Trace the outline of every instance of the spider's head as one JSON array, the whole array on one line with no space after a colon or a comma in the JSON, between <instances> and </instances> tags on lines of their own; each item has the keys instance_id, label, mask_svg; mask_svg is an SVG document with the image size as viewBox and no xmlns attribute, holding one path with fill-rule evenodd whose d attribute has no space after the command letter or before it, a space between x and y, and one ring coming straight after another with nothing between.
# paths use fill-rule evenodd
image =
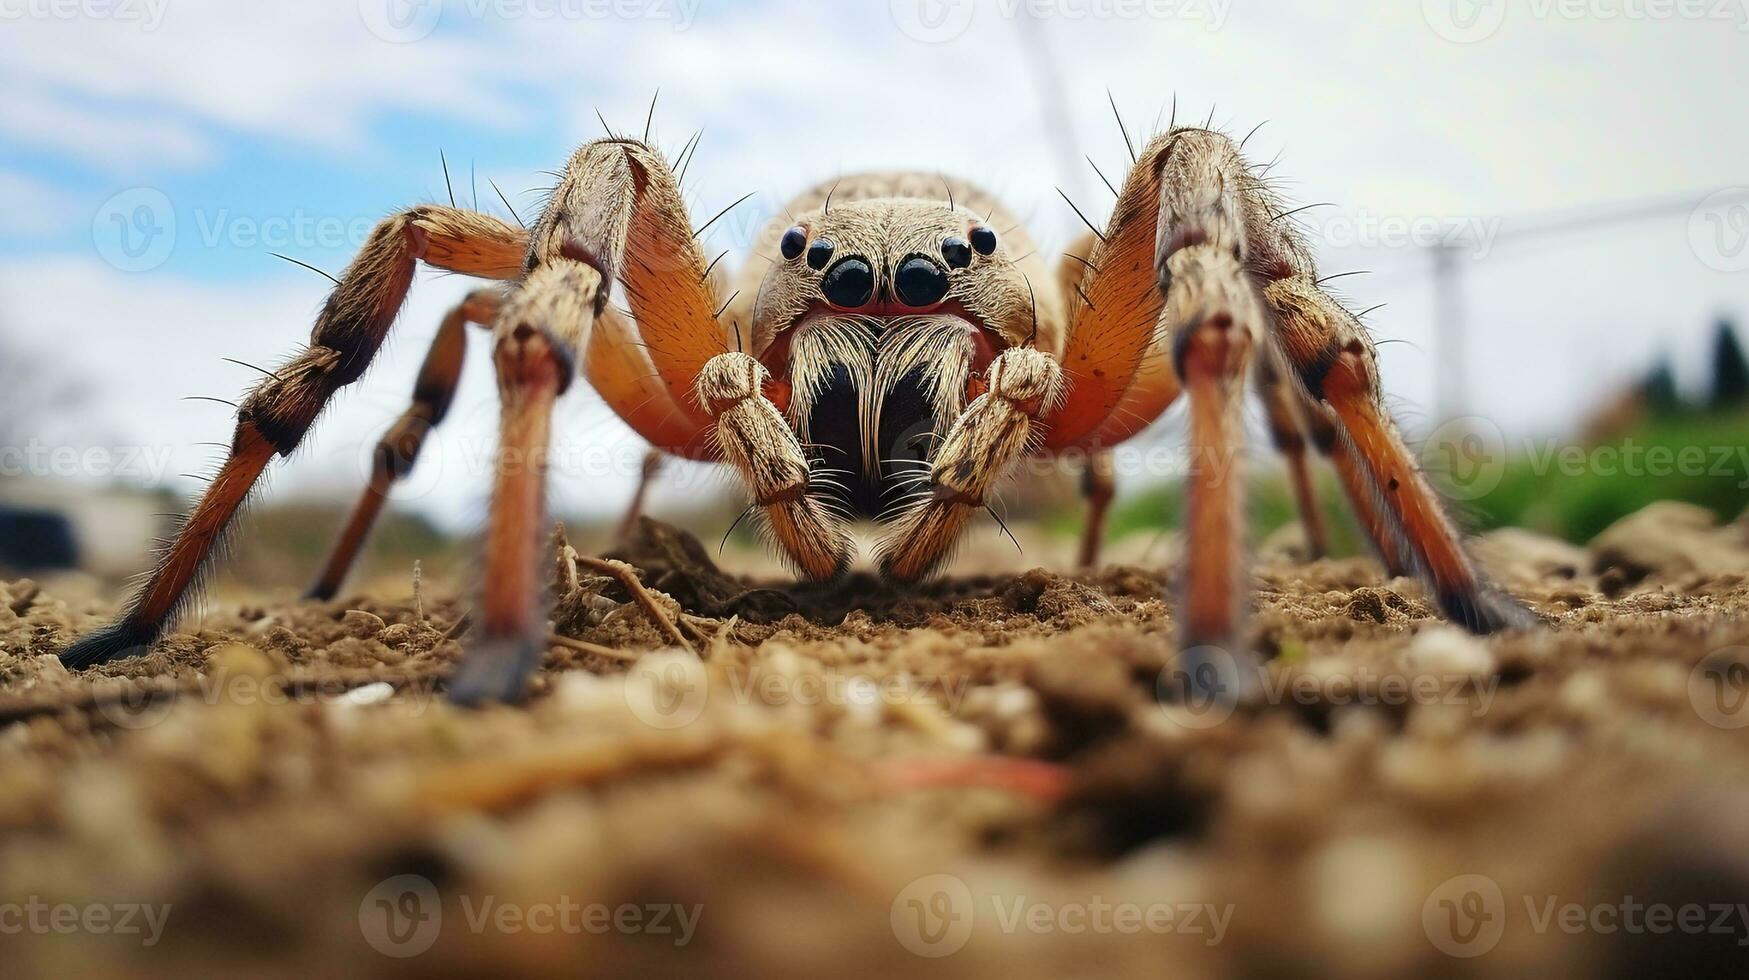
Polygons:
<instances>
[{"instance_id":1,"label":"spider's head","mask_svg":"<svg viewBox=\"0 0 1749 980\"><path fill-rule=\"evenodd\" d=\"M1032 291L997 230L968 208L915 199L878 198L836 204L803 214L778 238L776 259L763 280L754 312L754 336L773 340L814 316L846 315L877 320L875 327L906 317L938 314L959 317L998 348L1025 343L1033 331Z\"/></svg>"},{"instance_id":2,"label":"spider's head","mask_svg":"<svg viewBox=\"0 0 1749 980\"><path fill-rule=\"evenodd\" d=\"M972 210L927 200L879 197L832 204L800 215L778 240L775 261L764 277L754 309L755 346L768 370L791 385L790 421L805 441L821 447L828 467L847 473L852 503L865 513L880 514L906 488L933 448L931 442L962 411L984 371L1001 350L1029 342L1035 330L1032 290L998 231Z\"/></svg>"}]
</instances>

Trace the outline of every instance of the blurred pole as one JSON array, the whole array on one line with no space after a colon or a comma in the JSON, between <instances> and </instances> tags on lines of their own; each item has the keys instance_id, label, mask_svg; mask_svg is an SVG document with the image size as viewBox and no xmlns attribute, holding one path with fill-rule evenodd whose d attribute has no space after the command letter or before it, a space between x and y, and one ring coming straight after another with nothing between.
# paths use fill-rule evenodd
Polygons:
<instances>
[{"instance_id":1,"label":"blurred pole","mask_svg":"<svg viewBox=\"0 0 1749 980\"><path fill-rule=\"evenodd\" d=\"M1042 119L1042 128L1054 155L1059 187L1077 201L1084 200L1086 174L1075 149L1079 144L1059 73L1044 30L1032 13L1028 4L1020 4L1020 14L1014 18L1023 50L1023 62L1034 69L1027 74L1033 83Z\"/></svg>"},{"instance_id":2,"label":"blurred pole","mask_svg":"<svg viewBox=\"0 0 1749 980\"><path fill-rule=\"evenodd\" d=\"M1459 270L1457 245L1443 244L1431 248L1434 297L1435 303L1433 357L1436 374L1436 423L1443 424L1467 413L1467 331L1462 303L1462 278Z\"/></svg>"}]
</instances>

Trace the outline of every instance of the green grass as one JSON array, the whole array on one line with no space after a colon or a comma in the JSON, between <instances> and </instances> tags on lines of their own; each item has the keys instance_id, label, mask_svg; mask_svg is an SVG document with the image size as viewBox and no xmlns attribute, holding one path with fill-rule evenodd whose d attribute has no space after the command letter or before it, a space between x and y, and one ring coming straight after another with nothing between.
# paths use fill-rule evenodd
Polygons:
<instances>
[{"instance_id":1,"label":"green grass","mask_svg":"<svg viewBox=\"0 0 1749 980\"><path fill-rule=\"evenodd\" d=\"M1577 464L1548 461L1545 447L1511 458L1498 487L1469 506L1482 527L1523 526L1578 542L1586 541L1618 519L1659 500L1680 500L1708 508L1721 520L1732 520L1749 507L1749 463L1743 454L1749 446L1749 416L1691 414L1657 419L1617 444L1581 448L1584 456Z\"/></svg>"},{"instance_id":2,"label":"green grass","mask_svg":"<svg viewBox=\"0 0 1749 980\"><path fill-rule=\"evenodd\" d=\"M1749 510L1749 414L1685 413L1656 418L1619 442L1597 446L1576 446L1556 440L1533 440L1508 459L1498 485L1482 497L1452 505L1462 524L1476 532L1509 525L1529 528L1583 544L1615 521L1657 500L1680 500L1709 508L1724 522ZM1113 506L1110 539L1183 526L1184 486L1176 482L1151 486L1125 495ZM1280 467L1259 465L1250 487L1250 514L1255 541L1298 517L1289 486ZM1364 540L1329 469L1319 462L1316 482L1335 554L1365 552ZM1052 512L1047 523L1061 534L1077 534L1082 511L1075 507Z\"/></svg>"}]
</instances>

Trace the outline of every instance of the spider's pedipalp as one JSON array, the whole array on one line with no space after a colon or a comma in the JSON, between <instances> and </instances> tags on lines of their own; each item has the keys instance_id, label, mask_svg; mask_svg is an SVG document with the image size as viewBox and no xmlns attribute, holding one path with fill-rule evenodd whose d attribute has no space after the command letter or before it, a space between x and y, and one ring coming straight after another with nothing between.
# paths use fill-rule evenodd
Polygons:
<instances>
[{"instance_id":1,"label":"spider's pedipalp","mask_svg":"<svg viewBox=\"0 0 1749 980\"><path fill-rule=\"evenodd\" d=\"M1055 407L1063 392L1062 371L1053 357L1031 348L1008 348L991 364L987 391L972 401L954 422L931 459L927 489L905 508L878 549L882 572L899 580L912 581L928 575L945 559L969 520L982 511L994 486L1036 443L1035 420Z\"/></svg>"},{"instance_id":2,"label":"spider's pedipalp","mask_svg":"<svg viewBox=\"0 0 1749 980\"><path fill-rule=\"evenodd\" d=\"M718 441L723 457L743 479L768 528L798 569L812 579L830 579L847 570L853 545L840 514L813 492L816 481L795 432L762 391L768 375L763 365L749 355L730 352L712 358L697 378L697 399L716 420Z\"/></svg>"}]
</instances>

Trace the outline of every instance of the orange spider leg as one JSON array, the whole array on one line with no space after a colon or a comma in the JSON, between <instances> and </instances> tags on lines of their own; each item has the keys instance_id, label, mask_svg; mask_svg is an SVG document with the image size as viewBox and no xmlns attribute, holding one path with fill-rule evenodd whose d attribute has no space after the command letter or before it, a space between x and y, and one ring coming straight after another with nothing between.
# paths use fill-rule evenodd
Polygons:
<instances>
[{"instance_id":1,"label":"orange spider leg","mask_svg":"<svg viewBox=\"0 0 1749 980\"><path fill-rule=\"evenodd\" d=\"M1444 512L1436 493L1418 468L1381 401L1373 345L1358 322L1303 275L1270 282L1264 294L1274 312L1284 350L1308 390L1329 405L1352 452L1418 568L1428 580L1435 600L1452 620L1477 634L1534 625L1538 620L1528 609L1487 582L1462 546L1459 533Z\"/></svg>"},{"instance_id":2,"label":"orange spider leg","mask_svg":"<svg viewBox=\"0 0 1749 980\"><path fill-rule=\"evenodd\" d=\"M418 261L456 272L485 277L516 275L527 240L523 231L485 214L434 205L413 208L381 221L333 289L313 329L308 347L261 382L241 403L229 457L175 538L164 547L148 580L118 621L78 640L60 654L67 666L83 667L145 652L167 627L199 581L211 554L273 455L287 456L297 447L331 396L363 375L382 344L402 304Z\"/></svg>"},{"instance_id":3,"label":"orange spider leg","mask_svg":"<svg viewBox=\"0 0 1749 980\"><path fill-rule=\"evenodd\" d=\"M1328 552L1328 538L1322 513L1318 503L1307 456L1306 424L1302 420L1301 406L1295 404L1294 389L1283 382L1273 356L1264 356L1257 360L1256 377L1273 444L1285 461L1307 545L1308 557L1312 559L1323 558Z\"/></svg>"},{"instance_id":4,"label":"orange spider leg","mask_svg":"<svg viewBox=\"0 0 1749 980\"><path fill-rule=\"evenodd\" d=\"M323 601L333 598L362 549L394 483L412 471L427 436L446 416L459 381L467 345L465 333L468 323L489 324L497 313L499 294L485 290L473 292L445 316L420 368L410 406L394 423L374 448L371 477L315 582L305 597Z\"/></svg>"}]
</instances>

